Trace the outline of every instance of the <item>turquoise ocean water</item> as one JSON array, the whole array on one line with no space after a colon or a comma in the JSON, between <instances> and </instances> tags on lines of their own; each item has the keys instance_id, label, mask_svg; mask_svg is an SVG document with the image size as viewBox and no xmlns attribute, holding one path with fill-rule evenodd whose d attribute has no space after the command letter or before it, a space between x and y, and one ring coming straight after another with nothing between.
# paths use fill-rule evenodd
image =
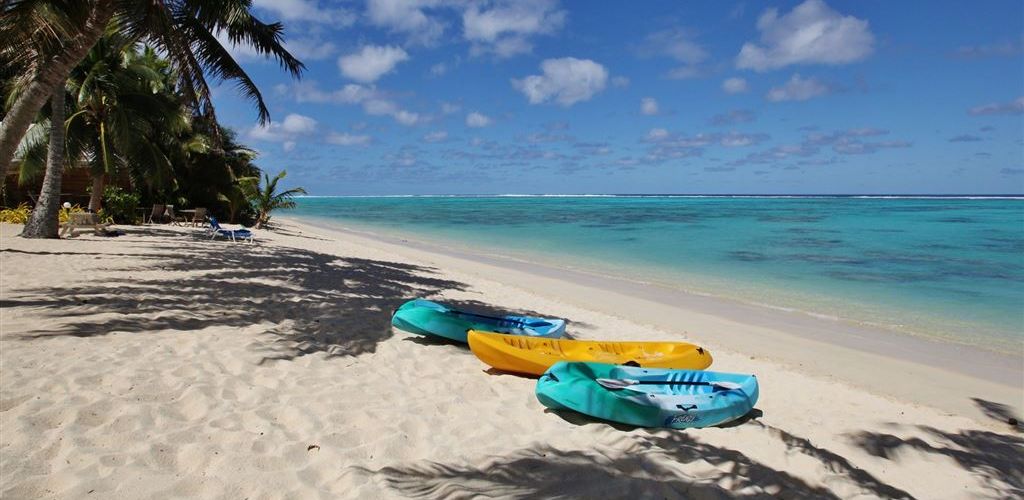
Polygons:
<instances>
[{"instance_id":1,"label":"turquoise ocean water","mask_svg":"<svg viewBox=\"0 0 1024 500\"><path fill-rule=\"evenodd\" d=\"M1024 348L1024 199L828 197L714 197L632 196L542 197L495 196L491 197L361 197L301 198L291 216L339 222L355 228L386 230L448 246L469 248L672 286L691 291L858 322L878 327L1020 354Z\"/></svg>"}]
</instances>

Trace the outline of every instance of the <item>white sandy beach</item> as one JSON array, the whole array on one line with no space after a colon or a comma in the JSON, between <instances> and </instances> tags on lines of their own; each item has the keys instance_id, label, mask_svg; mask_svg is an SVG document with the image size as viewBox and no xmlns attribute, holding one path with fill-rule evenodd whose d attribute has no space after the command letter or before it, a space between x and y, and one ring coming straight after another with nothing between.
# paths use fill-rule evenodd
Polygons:
<instances>
[{"instance_id":1,"label":"white sandy beach","mask_svg":"<svg viewBox=\"0 0 1024 500\"><path fill-rule=\"evenodd\" d=\"M1005 422L1024 406L1024 375L1018 359L995 358L991 367L965 367L963 361L942 363L956 348L914 354L915 345L892 340L890 356L878 356L879 339L864 336L871 349L852 349L851 329L817 340L794 332L814 325L795 320L793 332L748 310L723 306L695 312L698 302L678 304L621 290L605 290L567 274L545 278L486 259L434 252L422 246L338 232L288 220L278 232L259 231L257 246L205 240L197 229L153 226L125 228L128 235L114 239L86 235L70 240L27 240L15 237L20 227L0 224L0 498L310 498L469 497L706 498L777 496L785 498L1007 498L1024 496L1024 435ZM681 431L633 429L544 410L533 394L534 380L489 372L466 348L429 340L390 328L391 310L417 295L472 307L515 310L569 318L571 334L579 338L688 340L712 348L715 370L757 373L762 394L752 417L723 427Z\"/></svg>"}]
</instances>

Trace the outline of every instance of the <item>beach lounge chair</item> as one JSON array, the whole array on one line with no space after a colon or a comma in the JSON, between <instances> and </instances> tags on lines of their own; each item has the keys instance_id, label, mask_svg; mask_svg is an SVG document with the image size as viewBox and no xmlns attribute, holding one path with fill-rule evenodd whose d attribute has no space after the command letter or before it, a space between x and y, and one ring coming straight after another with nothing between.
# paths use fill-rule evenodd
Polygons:
<instances>
[{"instance_id":1,"label":"beach lounge chair","mask_svg":"<svg viewBox=\"0 0 1024 500\"><path fill-rule=\"evenodd\" d=\"M253 234L249 229L228 229L222 228L214 217L209 217L209 221L211 225L211 240L219 236L224 236L229 238L233 241L246 240L250 243L254 243Z\"/></svg>"},{"instance_id":2,"label":"beach lounge chair","mask_svg":"<svg viewBox=\"0 0 1024 500\"><path fill-rule=\"evenodd\" d=\"M154 204L153 206L147 222L152 224L154 220L159 220L163 218L165 211L165 205L161 204Z\"/></svg>"},{"instance_id":3,"label":"beach lounge chair","mask_svg":"<svg viewBox=\"0 0 1024 500\"><path fill-rule=\"evenodd\" d=\"M74 237L76 229L93 229L96 234L101 235L106 231L108 224L102 224L99 220L98 215L94 213L70 213L68 222L61 226L61 236Z\"/></svg>"}]
</instances>

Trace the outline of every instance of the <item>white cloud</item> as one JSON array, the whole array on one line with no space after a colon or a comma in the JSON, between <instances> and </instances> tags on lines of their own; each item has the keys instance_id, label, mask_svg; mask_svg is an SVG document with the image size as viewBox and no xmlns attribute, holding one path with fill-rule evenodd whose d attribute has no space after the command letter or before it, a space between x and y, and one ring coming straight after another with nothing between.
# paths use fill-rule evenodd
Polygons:
<instances>
[{"instance_id":1,"label":"white cloud","mask_svg":"<svg viewBox=\"0 0 1024 500\"><path fill-rule=\"evenodd\" d=\"M462 13L464 38L472 44L471 53L475 55L490 53L502 58L532 51L533 45L529 38L536 35L549 35L560 29L564 24L566 12L558 8L557 0L501 0L490 5L472 4Z\"/></svg>"},{"instance_id":2,"label":"white cloud","mask_svg":"<svg viewBox=\"0 0 1024 500\"><path fill-rule=\"evenodd\" d=\"M337 52L337 48L334 43L325 41L317 37L298 37L291 39L287 39L284 44L286 49L294 56L302 61L321 60L330 57Z\"/></svg>"},{"instance_id":3,"label":"white cloud","mask_svg":"<svg viewBox=\"0 0 1024 500\"><path fill-rule=\"evenodd\" d=\"M630 83L630 79L628 77L620 76L616 76L611 78L611 83L614 87L623 88L628 87Z\"/></svg>"},{"instance_id":4,"label":"white cloud","mask_svg":"<svg viewBox=\"0 0 1024 500\"><path fill-rule=\"evenodd\" d=\"M1004 103L992 103L971 108L968 110L968 114L975 116L1005 114L1012 115L1024 114L1024 95L1012 101Z\"/></svg>"},{"instance_id":5,"label":"white cloud","mask_svg":"<svg viewBox=\"0 0 1024 500\"><path fill-rule=\"evenodd\" d=\"M828 86L812 77L808 78L803 78L798 74L794 74L783 86L771 88L765 97L768 101L774 102L789 101L802 101L827 94L830 90Z\"/></svg>"},{"instance_id":6,"label":"white cloud","mask_svg":"<svg viewBox=\"0 0 1024 500\"><path fill-rule=\"evenodd\" d=\"M737 68L765 71L795 64L844 64L862 60L873 51L874 37L869 28L868 22L851 16L845 16L832 9L821 0L807 0L787 14L780 16L776 8L769 9L758 19L757 27L761 34L760 44L749 42L743 45L736 61Z\"/></svg>"},{"instance_id":7,"label":"white cloud","mask_svg":"<svg viewBox=\"0 0 1024 500\"><path fill-rule=\"evenodd\" d=\"M427 134L423 136L423 142L433 143L442 142L448 139L448 131L436 131Z\"/></svg>"},{"instance_id":8,"label":"white cloud","mask_svg":"<svg viewBox=\"0 0 1024 500\"><path fill-rule=\"evenodd\" d=\"M270 122L264 125L257 125L252 127L249 131L249 135L252 139L273 142L294 142L295 137L313 134L317 128L317 121L309 117L293 113L286 116L284 120L280 122Z\"/></svg>"},{"instance_id":9,"label":"white cloud","mask_svg":"<svg viewBox=\"0 0 1024 500\"><path fill-rule=\"evenodd\" d=\"M356 18L355 14L345 9L321 7L317 0L253 0L253 6L272 12L281 19L287 21L304 21L316 23L332 24L338 27L347 27L352 25Z\"/></svg>"},{"instance_id":10,"label":"white cloud","mask_svg":"<svg viewBox=\"0 0 1024 500\"><path fill-rule=\"evenodd\" d=\"M434 45L443 34L445 27L442 22L426 13L425 9L437 7L441 3L437 0L368 0L367 5L367 16L372 24L389 29L393 32L403 33L407 35L410 43L426 45Z\"/></svg>"},{"instance_id":11,"label":"white cloud","mask_svg":"<svg viewBox=\"0 0 1024 500\"><path fill-rule=\"evenodd\" d=\"M736 77L724 79L722 84L722 88L726 93L731 94L746 93L749 89L748 83L745 79Z\"/></svg>"},{"instance_id":12,"label":"white cloud","mask_svg":"<svg viewBox=\"0 0 1024 500\"><path fill-rule=\"evenodd\" d=\"M591 60L567 57L565 58L544 60L541 64L542 75L532 75L519 80L512 79L513 86L527 97L531 105L553 100L564 106L570 106L577 102L588 100L606 87L609 72L601 65Z\"/></svg>"},{"instance_id":13,"label":"white cloud","mask_svg":"<svg viewBox=\"0 0 1024 500\"><path fill-rule=\"evenodd\" d=\"M410 126L415 125L420 122L421 116L417 113L411 112L404 110L399 110L392 114L392 117L402 125Z\"/></svg>"},{"instance_id":14,"label":"white cloud","mask_svg":"<svg viewBox=\"0 0 1024 500\"><path fill-rule=\"evenodd\" d=\"M383 93L370 86L366 86L358 84L348 84L340 89L328 92L320 90L314 83L300 83L292 86L295 100L300 103L309 102L320 103L355 104L361 105L365 113L374 116L390 116L402 125L416 125L425 119L421 115L401 109L399 105L390 99Z\"/></svg>"},{"instance_id":15,"label":"white cloud","mask_svg":"<svg viewBox=\"0 0 1024 500\"><path fill-rule=\"evenodd\" d=\"M397 64L409 59L408 55L401 47L365 45L357 52L343 56L338 59L338 64L342 74L350 79L364 83L371 83L393 70Z\"/></svg>"},{"instance_id":16,"label":"white cloud","mask_svg":"<svg viewBox=\"0 0 1024 500\"><path fill-rule=\"evenodd\" d=\"M282 147L283 151L288 152L292 151L295 147L297 142L293 141L285 141L282 145Z\"/></svg>"},{"instance_id":17,"label":"white cloud","mask_svg":"<svg viewBox=\"0 0 1024 500\"><path fill-rule=\"evenodd\" d=\"M646 37L641 48L641 53L648 55L661 55L669 57L683 65L668 70L667 77L674 79L685 79L694 78L702 75L704 71L701 67L702 63L708 59L709 55L706 50L692 39L692 35L689 31L682 29L669 29L652 33Z\"/></svg>"},{"instance_id":18,"label":"white cloud","mask_svg":"<svg viewBox=\"0 0 1024 500\"><path fill-rule=\"evenodd\" d=\"M690 33L681 29L670 29L653 33L647 36L645 42L647 51L653 51L670 57L679 62L689 65L699 64L708 58L708 54L700 45L693 41Z\"/></svg>"},{"instance_id":19,"label":"white cloud","mask_svg":"<svg viewBox=\"0 0 1024 500\"><path fill-rule=\"evenodd\" d=\"M333 43L324 41L318 36L287 38L283 43L285 49L294 56L303 61L326 59L337 52L337 48ZM226 48L236 61L270 61L272 57L267 54L261 54L248 44L242 43L237 45L230 40L226 31L218 31L215 36L219 43Z\"/></svg>"},{"instance_id":20,"label":"white cloud","mask_svg":"<svg viewBox=\"0 0 1024 500\"><path fill-rule=\"evenodd\" d=\"M431 76L441 76L448 72L448 68L447 64L442 62L443 63L438 63L431 66L430 71Z\"/></svg>"},{"instance_id":21,"label":"white cloud","mask_svg":"<svg viewBox=\"0 0 1024 500\"><path fill-rule=\"evenodd\" d=\"M476 128L480 128L488 126L492 123L492 119L489 117L478 112L470 112L466 117L465 122L467 126Z\"/></svg>"},{"instance_id":22,"label":"white cloud","mask_svg":"<svg viewBox=\"0 0 1024 500\"><path fill-rule=\"evenodd\" d=\"M649 97L641 98L641 102L640 109L642 114L647 115L655 115L659 113L659 106L657 100Z\"/></svg>"},{"instance_id":23,"label":"white cloud","mask_svg":"<svg viewBox=\"0 0 1024 500\"><path fill-rule=\"evenodd\" d=\"M371 136L345 133L339 133L333 132L327 136L326 141L332 144L344 146L364 146L369 144L372 140Z\"/></svg>"},{"instance_id":24,"label":"white cloud","mask_svg":"<svg viewBox=\"0 0 1024 500\"><path fill-rule=\"evenodd\" d=\"M315 131L317 123L316 120L306 116L295 114L288 114L282 124L283 130L289 133L300 134L310 133Z\"/></svg>"},{"instance_id":25,"label":"white cloud","mask_svg":"<svg viewBox=\"0 0 1024 500\"><path fill-rule=\"evenodd\" d=\"M669 137L669 133L666 129L662 128L653 128L647 133L646 139L654 142L663 140Z\"/></svg>"},{"instance_id":26,"label":"white cloud","mask_svg":"<svg viewBox=\"0 0 1024 500\"><path fill-rule=\"evenodd\" d=\"M447 115L453 114L459 112L462 106L456 103L442 102L441 105L441 110L442 114Z\"/></svg>"}]
</instances>

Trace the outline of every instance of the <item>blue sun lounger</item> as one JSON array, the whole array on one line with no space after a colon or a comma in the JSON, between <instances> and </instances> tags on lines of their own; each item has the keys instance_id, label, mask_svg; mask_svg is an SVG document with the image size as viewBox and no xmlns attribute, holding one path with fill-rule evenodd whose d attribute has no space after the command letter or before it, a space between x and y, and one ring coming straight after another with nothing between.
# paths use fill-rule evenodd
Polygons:
<instances>
[{"instance_id":1,"label":"blue sun lounger","mask_svg":"<svg viewBox=\"0 0 1024 500\"><path fill-rule=\"evenodd\" d=\"M250 243L253 243L253 233L248 229L228 229L222 228L214 217L209 217L212 232L211 239L221 236L228 237L233 241L246 240Z\"/></svg>"}]
</instances>

